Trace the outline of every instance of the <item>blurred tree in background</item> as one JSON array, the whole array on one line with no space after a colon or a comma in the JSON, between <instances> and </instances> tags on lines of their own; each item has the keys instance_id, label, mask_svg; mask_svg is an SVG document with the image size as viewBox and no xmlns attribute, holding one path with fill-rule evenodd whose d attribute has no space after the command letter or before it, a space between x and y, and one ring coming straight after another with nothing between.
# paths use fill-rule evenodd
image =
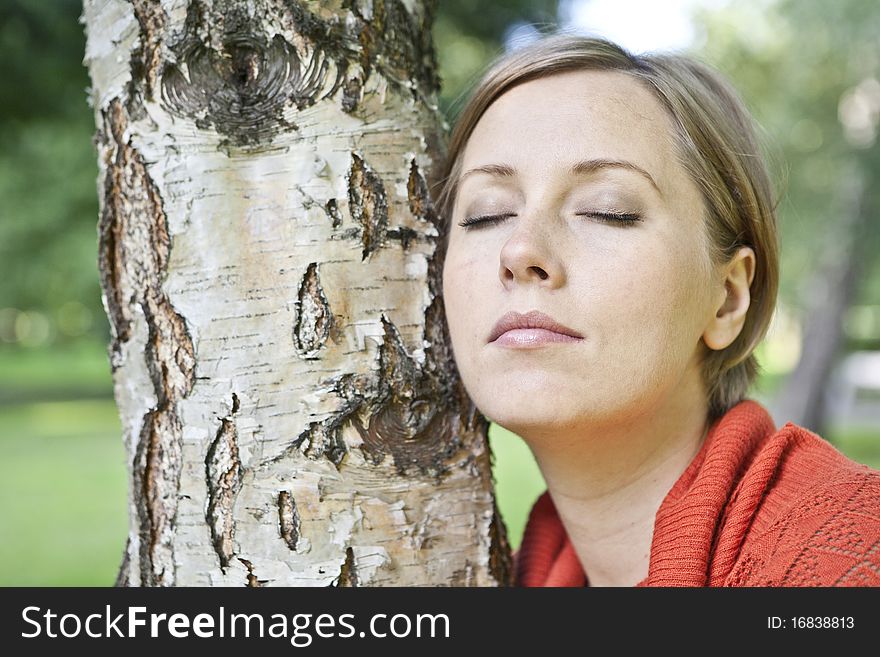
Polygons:
<instances>
[{"instance_id":1,"label":"blurred tree in background","mask_svg":"<svg viewBox=\"0 0 880 657\"><path fill-rule=\"evenodd\" d=\"M779 394L776 414L824 434L827 427L826 393L835 363L847 350L880 348L880 185L880 149L876 148L880 105L880 3L851 0L830 3L819 0L781 0L777 2L732 3L719 10L701 12L697 19L704 29L702 54L731 77L766 131L771 152L776 156L783 199L780 210L783 262L779 314L787 314L800 329L799 363Z\"/></svg>"}]
</instances>

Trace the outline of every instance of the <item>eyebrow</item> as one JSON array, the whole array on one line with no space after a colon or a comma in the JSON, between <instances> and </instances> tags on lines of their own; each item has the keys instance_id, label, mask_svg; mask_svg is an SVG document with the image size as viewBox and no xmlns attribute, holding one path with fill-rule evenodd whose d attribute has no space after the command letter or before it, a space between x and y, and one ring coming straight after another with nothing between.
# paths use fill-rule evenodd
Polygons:
<instances>
[{"instance_id":1,"label":"eyebrow","mask_svg":"<svg viewBox=\"0 0 880 657\"><path fill-rule=\"evenodd\" d=\"M654 179L649 172L634 163L625 160L589 159L576 162L569 170L570 175L577 175L588 174L600 170L610 168L619 168L632 171L641 175L650 183L662 197L662 192ZM499 177L513 177L518 175L518 171L509 165L501 164L487 164L470 169L462 174L458 181L459 186L467 176L478 173L483 173Z\"/></svg>"}]
</instances>

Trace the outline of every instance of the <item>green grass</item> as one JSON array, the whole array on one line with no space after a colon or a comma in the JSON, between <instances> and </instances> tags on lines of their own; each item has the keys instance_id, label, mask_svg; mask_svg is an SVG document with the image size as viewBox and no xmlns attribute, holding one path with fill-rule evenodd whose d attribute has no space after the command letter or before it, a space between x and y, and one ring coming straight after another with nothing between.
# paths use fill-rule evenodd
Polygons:
<instances>
[{"instance_id":1,"label":"green grass","mask_svg":"<svg viewBox=\"0 0 880 657\"><path fill-rule=\"evenodd\" d=\"M93 340L82 340L69 345L49 348L15 348L7 345L0 348L0 401L17 402L64 398L71 399L90 397L110 397L113 393L110 365L105 346Z\"/></svg>"},{"instance_id":2,"label":"green grass","mask_svg":"<svg viewBox=\"0 0 880 657\"><path fill-rule=\"evenodd\" d=\"M544 481L530 450L520 437L493 423L489 431L489 438L494 457L493 472L496 484L496 497L499 510L507 528L508 538L513 549L518 548L530 509L537 498L546 488Z\"/></svg>"},{"instance_id":3,"label":"green grass","mask_svg":"<svg viewBox=\"0 0 880 657\"><path fill-rule=\"evenodd\" d=\"M852 459L876 469L880 470L880 432L861 429L832 428L824 437L842 452Z\"/></svg>"},{"instance_id":4,"label":"green grass","mask_svg":"<svg viewBox=\"0 0 880 657\"><path fill-rule=\"evenodd\" d=\"M112 584L120 561L127 531L126 470L116 407L112 401L77 401L0 406L0 533L0 585L7 586L100 586Z\"/></svg>"}]
</instances>

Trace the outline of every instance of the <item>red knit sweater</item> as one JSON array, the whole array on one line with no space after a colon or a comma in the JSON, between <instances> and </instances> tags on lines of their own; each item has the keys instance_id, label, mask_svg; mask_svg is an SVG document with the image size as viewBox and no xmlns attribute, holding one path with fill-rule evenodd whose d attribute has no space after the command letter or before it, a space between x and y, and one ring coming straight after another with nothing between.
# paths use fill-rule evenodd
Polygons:
<instances>
[{"instance_id":1,"label":"red knit sweater","mask_svg":"<svg viewBox=\"0 0 880 657\"><path fill-rule=\"evenodd\" d=\"M648 576L636 586L880 586L880 472L849 460L819 436L791 423L777 431L766 409L749 399L737 405L712 425L699 452L665 497L655 517ZM515 557L518 586L585 586L587 578L547 491L539 497L531 511L520 550Z\"/></svg>"}]
</instances>

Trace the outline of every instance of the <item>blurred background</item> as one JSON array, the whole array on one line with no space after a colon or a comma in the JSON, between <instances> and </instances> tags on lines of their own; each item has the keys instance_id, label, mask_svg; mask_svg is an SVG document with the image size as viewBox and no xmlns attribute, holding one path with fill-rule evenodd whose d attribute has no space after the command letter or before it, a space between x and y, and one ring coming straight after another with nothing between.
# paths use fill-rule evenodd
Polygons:
<instances>
[{"instance_id":1,"label":"blurred background","mask_svg":"<svg viewBox=\"0 0 880 657\"><path fill-rule=\"evenodd\" d=\"M854 459L880 469L880 150L877 140L880 103L880 4L874 0L663 0L533 0L474 3L469 0L442 0L433 31L443 86L440 106L451 124L469 87L492 58L557 28L609 37L632 51L677 50L701 57L731 78L762 127L777 186L781 190L782 276L779 304L771 331L758 355L765 371L752 394L770 408L779 424L790 419L817 431ZM86 101L89 79L81 64L84 49L79 0L0 0L0 58L6 72L0 79L0 498L0 585L112 585L127 535L125 460L105 346L110 338L97 276L97 197L93 115ZM490 429L500 507L514 547L519 543L528 511L544 485L527 449L517 437L495 426Z\"/></svg>"}]
</instances>

